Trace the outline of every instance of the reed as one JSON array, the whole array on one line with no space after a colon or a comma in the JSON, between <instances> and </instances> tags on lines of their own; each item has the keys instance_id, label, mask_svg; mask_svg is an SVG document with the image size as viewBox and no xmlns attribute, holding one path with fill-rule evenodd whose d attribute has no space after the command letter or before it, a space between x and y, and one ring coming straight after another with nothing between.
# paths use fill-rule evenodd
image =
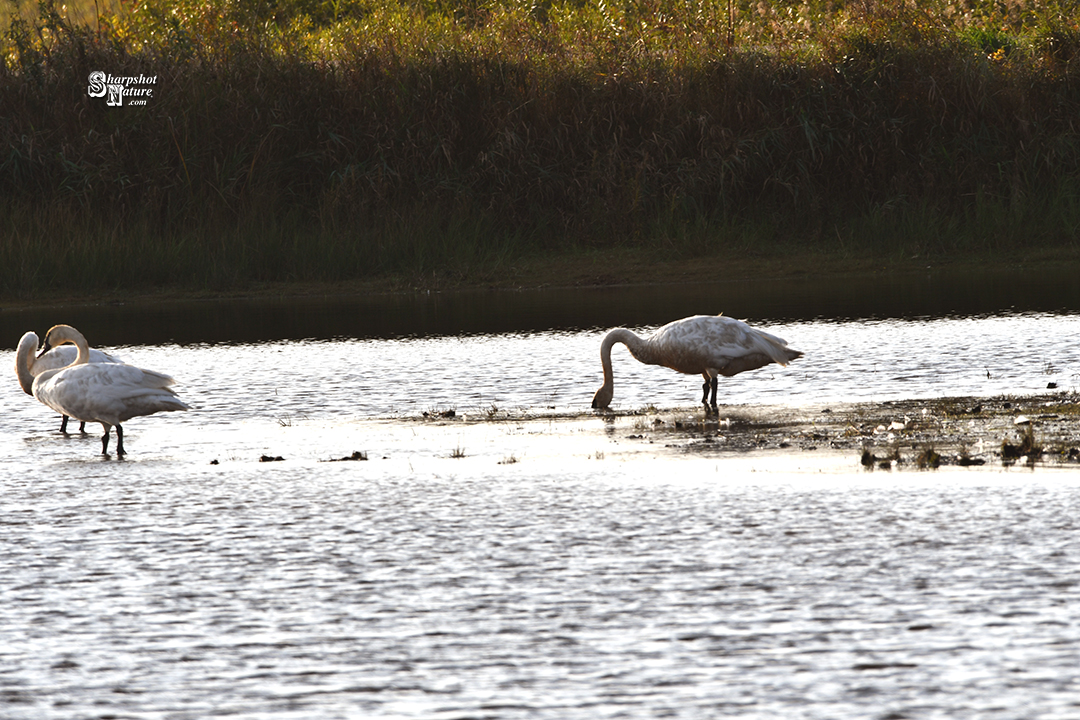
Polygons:
<instances>
[{"instance_id":1,"label":"reed","mask_svg":"<svg viewBox=\"0 0 1080 720\"><path fill-rule=\"evenodd\" d=\"M634 0L503 2L492 0L283 0L277 3L142 0L74 21L43 0L36 11L9 4L0 71L0 295L25 296L66 288L87 292L173 285L182 288L232 287L256 281L325 280L490 270L518 258L632 247L694 257L801 250L880 256L1076 248L1080 234L1080 13L1072 2L792 2L736 3L733 23L725 1ZM90 71L157 77L145 106L112 107L86 93Z\"/></svg>"}]
</instances>

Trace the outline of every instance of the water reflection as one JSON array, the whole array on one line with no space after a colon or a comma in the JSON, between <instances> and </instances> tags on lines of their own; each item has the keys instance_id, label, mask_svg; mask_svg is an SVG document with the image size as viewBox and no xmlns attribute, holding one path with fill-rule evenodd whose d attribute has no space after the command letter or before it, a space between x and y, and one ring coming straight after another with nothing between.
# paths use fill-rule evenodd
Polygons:
<instances>
[{"instance_id":1,"label":"water reflection","mask_svg":"<svg viewBox=\"0 0 1080 720\"><path fill-rule=\"evenodd\" d=\"M278 340L434 336L659 325L686 315L720 312L757 321L782 322L828 319L928 318L978 316L1008 312L1080 312L1080 283L1075 282L1075 268L1046 271L973 272L936 270L923 273L819 279L744 280L607 288L567 288L521 291L487 291L249 300L244 299L40 308L0 312L0 336L16 339L29 328L40 332L61 321L78 327L97 345L139 344L246 343Z\"/></svg>"}]
</instances>

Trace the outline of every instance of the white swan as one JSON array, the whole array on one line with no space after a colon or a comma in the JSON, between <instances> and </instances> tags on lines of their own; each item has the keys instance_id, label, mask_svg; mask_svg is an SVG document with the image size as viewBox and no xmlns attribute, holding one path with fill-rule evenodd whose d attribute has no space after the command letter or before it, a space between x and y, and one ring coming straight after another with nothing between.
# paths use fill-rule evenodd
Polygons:
<instances>
[{"instance_id":1,"label":"white swan","mask_svg":"<svg viewBox=\"0 0 1080 720\"><path fill-rule=\"evenodd\" d=\"M63 368L45 371L34 379L31 389L35 398L56 411L84 422L99 422L103 425L102 454L107 454L111 427L117 427L117 455L124 455L122 423L132 418L160 412L191 409L169 387L175 380L163 374L129 365L116 363L88 363L90 352L86 338L71 326L57 324L47 332L42 349L43 354L58 346L73 343L77 349L77 356L73 363Z\"/></svg>"},{"instance_id":2,"label":"white swan","mask_svg":"<svg viewBox=\"0 0 1080 720\"><path fill-rule=\"evenodd\" d=\"M39 357L35 357L38 347L39 339L35 332L27 332L21 338L16 349L15 364L15 371L21 387L26 394L33 395L32 388L34 377L45 371L64 367L73 363L77 355L77 347L70 345L56 347ZM121 359L96 349L90 349L89 363L123 363ZM63 434L67 432L68 415L63 415L60 429ZM85 432L85 422L80 422L80 432Z\"/></svg>"},{"instance_id":3,"label":"white swan","mask_svg":"<svg viewBox=\"0 0 1080 720\"><path fill-rule=\"evenodd\" d=\"M716 398L719 374L728 377L775 362L783 366L804 354L789 348L783 339L753 328L741 321L720 315L716 316L698 315L674 321L660 328L645 339L624 328L613 329L604 338L600 349L605 383L594 394L592 408L608 408L613 396L613 374L611 360L611 348L616 342L624 343L634 357L642 363L667 367L685 374L701 374L704 378L702 403L710 410L709 392L711 387L711 411L718 412Z\"/></svg>"}]
</instances>

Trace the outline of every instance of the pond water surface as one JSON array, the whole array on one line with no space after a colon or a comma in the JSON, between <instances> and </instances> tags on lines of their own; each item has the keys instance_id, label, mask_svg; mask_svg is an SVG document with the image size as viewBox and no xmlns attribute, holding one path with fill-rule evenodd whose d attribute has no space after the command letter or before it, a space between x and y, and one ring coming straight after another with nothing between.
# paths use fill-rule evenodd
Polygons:
<instances>
[{"instance_id":1,"label":"pond water surface","mask_svg":"<svg viewBox=\"0 0 1080 720\"><path fill-rule=\"evenodd\" d=\"M9 718L467 718L748 717L771 718L1063 718L1080 716L1075 660L1080 654L1080 472L1048 468L868 474L848 454L806 453L778 460L768 453L689 454L618 443L626 422L593 415L587 407L600 379L598 341L611 325L646 331L683 314L726 311L776 333L807 354L787 368L772 367L721 382L721 401L729 407L825 405L860 399L1020 395L1080 387L1080 299L1072 278L989 277L979 281L928 275L817 286L810 281L651 288L54 308L0 312L9 380L0 385L0 717ZM58 417L21 392L10 369L18 336L59 322L73 323L95 344L137 364L170 373L193 411L134 419L125 426L126 459L101 458L98 434L60 436ZM615 408L692 408L700 397L700 380L636 363L620 345L615 354ZM509 409L514 421L469 423L460 416L487 420ZM422 421L422 414L451 410L455 421ZM329 463L358 450L367 461Z\"/></svg>"}]
</instances>

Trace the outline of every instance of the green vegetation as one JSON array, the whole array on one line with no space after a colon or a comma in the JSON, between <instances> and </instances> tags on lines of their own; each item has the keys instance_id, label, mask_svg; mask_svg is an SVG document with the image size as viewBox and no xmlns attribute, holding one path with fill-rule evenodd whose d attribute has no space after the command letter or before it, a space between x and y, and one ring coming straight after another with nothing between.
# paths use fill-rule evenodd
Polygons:
<instances>
[{"instance_id":1,"label":"green vegetation","mask_svg":"<svg viewBox=\"0 0 1080 720\"><path fill-rule=\"evenodd\" d=\"M491 272L521 259L636 249L654 257L721 258L743 253L773 258L791 252L879 258L974 253L1075 252L1080 242L1080 10L1072 0L851 1L585 0L139 0L66 16L49 0L35 9L9 3L0 51L0 297L138 290L165 284L188 289L223 289L270 281L340 281L362 278ZM114 76L153 76L146 104L114 107L88 95L89 74L96 69Z\"/></svg>"}]
</instances>

